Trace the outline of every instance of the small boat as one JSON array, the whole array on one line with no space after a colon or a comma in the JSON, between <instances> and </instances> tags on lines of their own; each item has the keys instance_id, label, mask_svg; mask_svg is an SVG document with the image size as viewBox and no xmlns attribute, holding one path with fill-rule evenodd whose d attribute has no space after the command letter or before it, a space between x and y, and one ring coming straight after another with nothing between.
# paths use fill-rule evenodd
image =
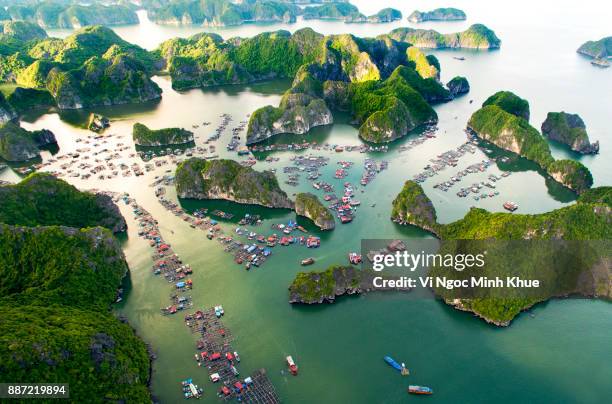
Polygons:
<instances>
[{"instance_id":1,"label":"small boat","mask_svg":"<svg viewBox=\"0 0 612 404\"><path fill-rule=\"evenodd\" d=\"M287 356L286 359L290 373L295 376L298 374L298 368L293 359L291 356Z\"/></svg>"},{"instance_id":2,"label":"small boat","mask_svg":"<svg viewBox=\"0 0 612 404\"><path fill-rule=\"evenodd\" d=\"M511 212L513 212L518 209L518 204L515 203L510 201L508 201L503 204L503 207L507 210Z\"/></svg>"},{"instance_id":3,"label":"small boat","mask_svg":"<svg viewBox=\"0 0 612 404\"><path fill-rule=\"evenodd\" d=\"M384 358L385 362L395 369L399 371L402 371L402 366L389 356L385 356Z\"/></svg>"},{"instance_id":4,"label":"small boat","mask_svg":"<svg viewBox=\"0 0 612 404\"><path fill-rule=\"evenodd\" d=\"M310 257L302 260L301 261L301 265L304 266L312 265L315 261L314 258Z\"/></svg>"},{"instance_id":5,"label":"small boat","mask_svg":"<svg viewBox=\"0 0 612 404\"><path fill-rule=\"evenodd\" d=\"M234 357L236 361L236 362L240 362L240 358L238 352L234 351Z\"/></svg>"},{"instance_id":6,"label":"small boat","mask_svg":"<svg viewBox=\"0 0 612 404\"><path fill-rule=\"evenodd\" d=\"M408 389L408 393L412 394L421 395L429 395L433 394L433 390L429 387L413 385L409 385Z\"/></svg>"}]
</instances>

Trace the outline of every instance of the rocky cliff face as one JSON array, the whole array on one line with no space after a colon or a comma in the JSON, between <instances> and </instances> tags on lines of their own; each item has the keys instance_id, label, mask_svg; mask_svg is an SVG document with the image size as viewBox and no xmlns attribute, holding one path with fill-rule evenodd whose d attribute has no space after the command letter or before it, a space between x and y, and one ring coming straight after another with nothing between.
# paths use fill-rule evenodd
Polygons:
<instances>
[{"instance_id":1,"label":"rocky cliff face","mask_svg":"<svg viewBox=\"0 0 612 404\"><path fill-rule=\"evenodd\" d=\"M394 200L392 204L392 208L391 219L395 222L404 225L408 224L419 227L432 233L437 235L439 231L436 212L431 201L424 192L421 186L413 181L406 181L403 188Z\"/></svg>"},{"instance_id":2,"label":"rocky cliff face","mask_svg":"<svg viewBox=\"0 0 612 404\"><path fill-rule=\"evenodd\" d=\"M99 224L99 225L109 229L114 233L126 232L127 228L127 224L125 219L122 215L117 205L115 204L110 196L103 194L95 194L95 203L104 214Z\"/></svg>"},{"instance_id":3,"label":"rocky cliff face","mask_svg":"<svg viewBox=\"0 0 612 404\"><path fill-rule=\"evenodd\" d=\"M447 87L449 90L453 98L467 93L470 91L469 81L464 77L457 76L455 77L447 83Z\"/></svg>"},{"instance_id":4,"label":"rocky cliff face","mask_svg":"<svg viewBox=\"0 0 612 404\"><path fill-rule=\"evenodd\" d=\"M232 160L216 160L206 161L195 157L182 163L177 167L175 179L176 188L178 196L182 198L201 199L221 199L243 204L251 204L274 208L282 208L293 209L294 205L287 195L280 187L274 174L270 172L259 172L249 167L244 167Z\"/></svg>"},{"instance_id":5,"label":"rocky cliff face","mask_svg":"<svg viewBox=\"0 0 612 404\"><path fill-rule=\"evenodd\" d=\"M335 227L335 221L332 214L320 201L316 196L310 193L299 193L296 197L295 206L295 210L298 215L306 217L311 220L322 230L333 230Z\"/></svg>"},{"instance_id":6,"label":"rocky cliff face","mask_svg":"<svg viewBox=\"0 0 612 404\"><path fill-rule=\"evenodd\" d=\"M20 127L12 122L8 122L0 127L0 157L11 162L18 162L27 161L39 157L39 151L38 147L57 142L50 131L45 130L34 132L30 132Z\"/></svg>"},{"instance_id":7,"label":"rocky cliff face","mask_svg":"<svg viewBox=\"0 0 612 404\"><path fill-rule=\"evenodd\" d=\"M575 151L584 154L597 154L599 151L599 142L590 143L584 122L579 115L562 112L549 112L546 119L542 125L542 133L550 139L566 145Z\"/></svg>"},{"instance_id":8,"label":"rocky cliff face","mask_svg":"<svg viewBox=\"0 0 612 404\"><path fill-rule=\"evenodd\" d=\"M0 94L0 125L2 125L16 118L17 116L16 112L14 110L10 104L8 103L4 97L4 95Z\"/></svg>"},{"instance_id":9,"label":"rocky cliff face","mask_svg":"<svg viewBox=\"0 0 612 404\"><path fill-rule=\"evenodd\" d=\"M312 128L318 126L327 125L333 123L333 116L326 104L322 99L313 97L309 95L301 93L296 94L288 93L284 97L280 107L276 108L269 106L255 111L250 118L247 133L247 144L252 144L269 138L277 134L286 133L303 134L308 132Z\"/></svg>"}]
</instances>

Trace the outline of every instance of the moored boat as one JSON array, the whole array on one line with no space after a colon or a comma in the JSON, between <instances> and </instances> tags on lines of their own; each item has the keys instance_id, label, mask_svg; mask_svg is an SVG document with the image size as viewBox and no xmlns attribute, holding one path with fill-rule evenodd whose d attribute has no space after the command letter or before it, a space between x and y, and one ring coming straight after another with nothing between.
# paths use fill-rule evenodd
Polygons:
<instances>
[{"instance_id":1,"label":"moored boat","mask_svg":"<svg viewBox=\"0 0 612 404\"><path fill-rule=\"evenodd\" d=\"M310 257L302 260L301 261L301 265L304 266L312 265L315 261L314 258Z\"/></svg>"},{"instance_id":2,"label":"moored boat","mask_svg":"<svg viewBox=\"0 0 612 404\"><path fill-rule=\"evenodd\" d=\"M429 387L413 385L409 385L408 389L408 393L412 394L421 395L429 395L433 394L433 390Z\"/></svg>"},{"instance_id":3,"label":"moored boat","mask_svg":"<svg viewBox=\"0 0 612 404\"><path fill-rule=\"evenodd\" d=\"M286 359L290 373L295 376L298 374L298 368L292 357L293 356L287 356Z\"/></svg>"},{"instance_id":4,"label":"moored boat","mask_svg":"<svg viewBox=\"0 0 612 404\"><path fill-rule=\"evenodd\" d=\"M403 370L402 369L402 366L392 358L389 356L385 356L384 358L385 362L395 369L399 371Z\"/></svg>"}]
</instances>

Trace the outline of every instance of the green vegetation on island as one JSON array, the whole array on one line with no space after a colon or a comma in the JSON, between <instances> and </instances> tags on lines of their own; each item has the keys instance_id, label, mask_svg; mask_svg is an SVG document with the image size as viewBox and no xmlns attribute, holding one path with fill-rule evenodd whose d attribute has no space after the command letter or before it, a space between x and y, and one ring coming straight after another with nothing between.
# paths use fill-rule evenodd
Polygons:
<instances>
[{"instance_id":1,"label":"green vegetation on island","mask_svg":"<svg viewBox=\"0 0 612 404\"><path fill-rule=\"evenodd\" d=\"M149 77L154 72L155 56L143 49L124 41L111 30L100 26L92 26L81 29L64 39L50 38L38 38L30 40L17 40L12 37L0 36L0 80L15 83L23 87L34 88L49 92L60 109L70 109L96 106L142 102L157 99L161 96L161 90Z\"/></svg>"},{"instance_id":2,"label":"green vegetation on island","mask_svg":"<svg viewBox=\"0 0 612 404\"><path fill-rule=\"evenodd\" d=\"M125 220L109 196L84 192L79 191L73 186L49 174L43 173L36 173L30 175L17 184L0 186L0 223L18 226L67 226L77 228L85 228L99 226L105 227L115 233L125 231L127 227Z\"/></svg>"},{"instance_id":3,"label":"green vegetation on island","mask_svg":"<svg viewBox=\"0 0 612 404\"><path fill-rule=\"evenodd\" d=\"M389 37L397 41L409 43L419 48L425 48L442 49L446 48L493 49L497 49L501 46L501 41L492 30L481 24L474 24L465 31L456 33L442 34L434 30L413 29L408 27L395 29L388 34Z\"/></svg>"},{"instance_id":4,"label":"green vegetation on island","mask_svg":"<svg viewBox=\"0 0 612 404\"><path fill-rule=\"evenodd\" d=\"M464 77L460 76L456 76L447 83L446 85L452 96L455 97L468 93L470 90L470 86L468 80Z\"/></svg>"},{"instance_id":5,"label":"green vegetation on island","mask_svg":"<svg viewBox=\"0 0 612 404\"><path fill-rule=\"evenodd\" d=\"M296 16L300 14L301 10L298 6L286 2L263 0L247 0L239 2L235 2L228 0L174 0L163 3L153 3L147 7L148 15L151 20L159 24L175 25L192 24L215 27L240 25L247 22L257 22L264 23L277 22L292 23L296 21Z\"/></svg>"},{"instance_id":6,"label":"green vegetation on island","mask_svg":"<svg viewBox=\"0 0 612 404\"><path fill-rule=\"evenodd\" d=\"M280 187L274 173L267 171L259 172L250 167L245 167L232 160L205 160L197 158L191 158L179 164L176 170L175 183L177 194L180 198L201 199L221 199L243 204L259 205L272 208L283 208L294 209L294 204Z\"/></svg>"},{"instance_id":7,"label":"green vegetation on island","mask_svg":"<svg viewBox=\"0 0 612 404\"><path fill-rule=\"evenodd\" d=\"M330 210L323 205L316 195L309 193L297 193L295 201L295 211L299 216L303 216L311 220L322 230L331 230L335 228L335 222L334 217Z\"/></svg>"},{"instance_id":8,"label":"green vegetation on island","mask_svg":"<svg viewBox=\"0 0 612 404\"><path fill-rule=\"evenodd\" d=\"M581 195L575 204L542 214L491 213L483 209L473 208L460 220L447 224L440 224L435 221L435 210L419 184L408 180L393 203L392 220L402 224L411 224L431 232L442 240L441 249L453 249L459 246L452 240L564 240L573 241L609 240L612 236L612 187L603 187L587 190ZM456 308L472 312L493 324L505 326L522 311L537 303L551 298L579 294L587 297L612 298L611 280L612 276L609 271L603 270L598 260L593 260L589 246L585 250L571 249L580 253L583 261L571 255L567 267L563 266L560 254L548 257L550 265L538 268L538 277L548 277L559 289L547 289L550 295L503 298L486 297L468 298L452 298L449 291L436 287L435 292ZM541 252L536 246L526 251L524 243L520 262L531 260L531 268ZM605 241L602 249L600 243L595 243L597 255L609 260L611 251ZM504 271L515 266L498 266L483 275L491 277L504 276ZM562 248L557 253L563 252L563 243L554 248ZM586 265L576 268L576 262ZM486 248L493 248L492 243Z\"/></svg>"},{"instance_id":9,"label":"green vegetation on island","mask_svg":"<svg viewBox=\"0 0 612 404\"><path fill-rule=\"evenodd\" d=\"M82 225L90 226L107 225L112 219L103 215L107 210L97 208L90 194L82 194L71 186L50 176L32 175L18 185L1 186L0 241L3 251L0 257L0 337L0 378L4 380L18 380L24 383L69 383L71 400L82 402L101 401L150 402L151 398L147 387L150 373L150 362L145 344L136 336L131 328L114 317L109 310L110 303L114 301L122 279L129 270L119 243L108 229L101 227L77 228ZM71 224L78 227L63 227Z\"/></svg>"},{"instance_id":10,"label":"green vegetation on island","mask_svg":"<svg viewBox=\"0 0 612 404\"><path fill-rule=\"evenodd\" d=\"M468 123L468 130L479 138L491 143L502 149L510 151L536 163L556 181L578 193L583 192L592 186L593 180L589 170L580 163L572 160L554 160L549 146L544 137L528 123L524 116L528 116L528 102L506 91L500 98L499 93L489 98L482 107L472 115Z\"/></svg>"},{"instance_id":11,"label":"green vegetation on island","mask_svg":"<svg viewBox=\"0 0 612 404\"><path fill-rule=\"evenodd\" d=\"M444 102L452 99L451 92L437 81L440 65L436 58L426 56L418 49L385 37L374 39L356 37L352 35L338 35L322 36L311 30L301 30L288 37L288 41L304 42L298 38L311 37L319 42L310 41L310 48L301 47L304 63L297 71L291 88L285 93L279 107L264 107L254 112L250 119L247 134L247 143L252 144L281 133L306 133L313 127L332 123L333 119L330 109L350 111L360 126L360 136L365 140L378 143L391 141L403 136L417 127L437 122L437 115L428 103Z\"/></svg>"},{"instance_id":12,"label":"green vegetation on island","mask_svg":"<svg viewBox=\"0 0 612 404\"><path fill-rule=\"evenodd\" d=\"M0 125L0 158L10 162L21 162L40 157L40 152L39 148L57 143L54 134L48 130L27 131L11 121Z\"/></svg>"},{"instance_id":13,"label":"green vegetation on island","mask_svg":"<svg viewBox=\"0 0 612 404\"><path fill-rule=\"evenodd\" d=\"M138 24L139 20L134 10L130 7L124 5L118 4L105 5L96 3L86 5L76 4L70 4L70 2L46 1L28 3L9 6L7 10L12 20L19 21L25 21L37 24L43 28L50 29L55 28L68 29L79 28L92 25L103 25L107 26L118 25Z\"/></svg>"},{"instance_id":14,"label":"green vegetation on island","mask_svg":"<svg viewBox=\"0 0 612 404\"><path fill-rule=\"evenodd\" d=\"M303 11L303 18L306 20L312 19L339 20L349 23L386 23L401 20L402 14L400 11L392 8L385 8L370 16L366 16L360 12L358 8L352 4L332 2L321 6L316 6L306 7Z\"/></svg>"},{"instance_id":15,"label":"green vegetation on island","mask_svg":"<svg viewBox=\"0 0 612 404\"><path fill-rule=\"evenodd\" d=\"M509 91L499 91L491 96L483 103L483 107L490 105L496 105L507 112L529 121L530 117L530 110L528 101Z\"/></svg>"},{"instance_id":16,"label":"green vegetation on island","mask_svg":"<svg viewBox=\"0 0 612 404\"><path fill-rule=\"evenodd\" d=\"M438 8L431 11L423 12L416 10L408 17L408 20L413 23L417 23L429 21L455 21L466 20L466 14L462 10L454 8Z\"/></svg>"},{"instance_id":17,"label":"green vegetation on island","mask_svg":"<svg viewBox=\"0 0 612 404\"><path fill-rule=\"evenodd\" d=\"M577 52L586 56L597 59L607 59L612 57L612 36L609 36L596 41L588 41L583 44L578 48Z\"/></svg>"},{"instance_id":18,"label":"green vegetation on island","mask_svg":"<svg viewBox=\"0 0 612 404\"><path fill-rule=\"evenodd\" d=\"M166 146L181 145L193 142L194 139L193 132L180 128L168 128L153 130L144 125L139 123L134 123L132 133L134 144L141 146Z\"/></svg>"},{"instance_id":19,"label":"green vegetation on island","mask_svg":"<svg viewBox=\"0 0 612 404\"><path fill-rule=\"evenodd\" d=\"M327 303L333 303L337 296L357 294L362 293L362 271L350 266L333 266L324 271L318 272L300 272L297 274L289 288L289 299L290 303L310 304Z\"/></svg>"},{"instance_id":20,"label":"green vegetation on island","mask_svg":"<svg viewBox=\"0 0 612 404\"><path fill-rule=\"evenodd\" d=\"M584 122L579 115L562 112L549 112L546 119L543 123L541 128L542 132L547 138L558 142L568 146L572 150L584 154L597 154L599 151L599 141L591 143L588 136Z\"/></svg>"},{"instance_id":21,"label":"green vegetation on island","mask_svg":"<svg viewBox=\"0 0 612 404\"><path fill-rule=\"evenodd\" d=\"M2 49L10 45L10 40L17 41L26 42L34 40L38 40L46 38L47 36L46 32L38 26L34 24L21 21L5 21L0 23L0 41Z\"/></svg>"}]
</instances>

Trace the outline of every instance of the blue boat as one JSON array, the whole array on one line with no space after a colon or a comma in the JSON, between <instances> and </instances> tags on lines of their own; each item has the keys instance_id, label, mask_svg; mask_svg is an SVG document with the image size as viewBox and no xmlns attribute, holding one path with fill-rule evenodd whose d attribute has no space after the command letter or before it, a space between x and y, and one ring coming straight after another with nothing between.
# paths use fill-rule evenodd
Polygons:
<instances>
[{"instance_id":1,"label":"blue boat","mask_svg":"<svg viewBox=\"0 0 612 404\"><path fill-rule=\"evenodd\" d=\"M395 369L399 371L403 370L402 369L402 366L389 356L385 356L384 358L385 362Z\"/></svg>"}]
</instances>

